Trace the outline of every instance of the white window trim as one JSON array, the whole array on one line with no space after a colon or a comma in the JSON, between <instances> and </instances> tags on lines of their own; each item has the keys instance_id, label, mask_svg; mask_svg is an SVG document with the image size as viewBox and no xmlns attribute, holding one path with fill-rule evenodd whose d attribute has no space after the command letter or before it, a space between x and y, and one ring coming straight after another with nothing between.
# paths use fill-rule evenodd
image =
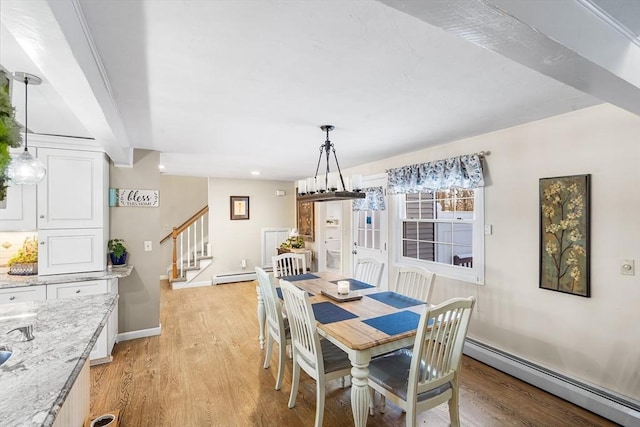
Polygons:
<instances>
[{"instance_id":1,"label":"white window trim","mask_svg":"<svg viewBox=\"0 0 640 427\"><path fill-rule=\"evenodd\" d=\"M485 271L484 260L485 250L484 235L484 189L480 188L475 191L474 204L475 217L474 222L473 247L473 268L461 267L430 261L420 260L413 258L407 258L402 256L402 228L404 217L403 195L395 195L390 197L393 201L396 220L395 221L396 225L391 232L390 238L393 242L395 263L398 265L410 265L423 267L441 276L466 282L474 283L480 285L484 285L485 279Z\"/></svg>"}]
</instances>

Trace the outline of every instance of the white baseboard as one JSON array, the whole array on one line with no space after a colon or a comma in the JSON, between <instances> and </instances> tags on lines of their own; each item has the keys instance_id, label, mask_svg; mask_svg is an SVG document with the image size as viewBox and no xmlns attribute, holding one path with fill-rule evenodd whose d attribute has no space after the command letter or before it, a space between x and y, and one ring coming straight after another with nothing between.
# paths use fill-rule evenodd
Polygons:
<instances>
[{"instance_id":1,"label":"white baseboard","mask_svg":"<svg viewBox=\"0 0 640 427\"><path fill-rule=\"evenodd\" d=\"M610 420L623 426L640 426L640 403L630 398L588 383L583 382L558 373L472 339L467 338L464 347L464 354L548 392Z\"/></svg>"},{"instance_id":2,"label":"white baseboard","mask_svg":"<svg viewBox=\"0 0 640 427\"><path fill-rule=\"evenodd\" d=\"M122 333L119 333L116 338L116 342L121 342L136 339L148 337L161 335L161 323L158 327Z\"/></svg>"},{"instance_id":3,"label":"white baseboard","mask_svg":"<svg viewBox=\"0 0 640 427\"><path fill-rule=\"evenodd\" d=\"M226 283L242 282L247 281L257 280L257 276L255 272L245 272L222 274L213 276L212 281L214 285Z\"/></svg>"}]
</instances>

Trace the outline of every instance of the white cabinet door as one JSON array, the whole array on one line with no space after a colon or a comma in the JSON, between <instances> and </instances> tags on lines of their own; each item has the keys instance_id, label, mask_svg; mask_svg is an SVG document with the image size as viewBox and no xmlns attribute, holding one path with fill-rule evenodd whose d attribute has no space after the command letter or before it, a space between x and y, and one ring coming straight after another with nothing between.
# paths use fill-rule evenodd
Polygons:
<instances>
[{"instance_id":1,"label":"white cabinet door","mask_svg":"<svg viewBox=\"0 0 640 427\"><path fill-rule=\"evenodd\" d=\"M107 167L105 155L100 152L77 151L47 148L38 148L38 158L44 163L47 170L47 176L38 186L37 198L38 204L38 212L37 216L39 229L82 228L103 227L104 223L107 197L107 183L105 179Z\"/></svg>"},{"instance_id":2,"label":"white cabinet door","mask_svg":"<svg viewBox=\"0 0 640 427\"><path fill-rule=\"evenodd\" d=\"M39 230L38 235L39 245L38 264L39 274L44 275L105 270L106 266L106 255L104 231L101 227L94 229L73 229Z\"/></svg>"},{"instance_id":3,"label":"white cabinet door","mask_svg":"<svg viewBox=\"0 0 640 427\"><path fill-rule=\"evenodd\" d=\"M11 303L24 302L40 300L46 300L46 287L43 285L36 285L34 286L28 286L5 289L0 289L0 304Z\"/></svg>"}]
</instances>

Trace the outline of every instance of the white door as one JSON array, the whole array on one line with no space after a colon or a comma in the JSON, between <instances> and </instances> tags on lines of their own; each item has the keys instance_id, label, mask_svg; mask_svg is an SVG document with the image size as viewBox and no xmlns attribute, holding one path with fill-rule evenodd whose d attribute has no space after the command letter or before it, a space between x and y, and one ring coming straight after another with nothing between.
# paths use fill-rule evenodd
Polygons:
<instances>
[{"instance_id":1,"label":"white door","mask_svg":"<svg viewBox=\"0 0 640 427\"><path fill-rule=\"evenodd\" d=\"M380 174L368 177L363 177L363 188L376 187L382 187L385 201L386 210L380 210L354 211L352 222L353 244L352 251L353 266L352 271L355 271L355 266L359 258L372 258L381 261L384 265L381 283L381 288L387 288L388 284L389 259L388 254L388 246L387 242L388 238L387 226L388 222L388 197L386 196L387 178L387 174Z\"/></svg>"}]
</instances>

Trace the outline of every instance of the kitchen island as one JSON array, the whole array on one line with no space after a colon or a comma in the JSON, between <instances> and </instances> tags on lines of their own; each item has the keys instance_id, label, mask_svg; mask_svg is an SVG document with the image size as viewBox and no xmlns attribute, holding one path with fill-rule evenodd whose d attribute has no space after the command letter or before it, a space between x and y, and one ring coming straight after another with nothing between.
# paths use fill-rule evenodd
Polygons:
<instances>
[{"instance_id":1,"label":"kitchen island","mask_svg":"<svg viewBox=\"0 0 640 427\"><path fill-rule=\"evenodd\" d=\"M19 287L66 283L71 282L77 282L118 278L128 277L131 274L133 267L132 265L113 267L109 269L91 272L76 273L47 275L9 275L7 272L8 269L0 269L0 290Z\"/></svg>"},{"instance_id":2,"label":"kitchen island","mask_svg":"<svg viewBox=\"0 0 640 427\"><path fill-rule=\"evenodd\" d=\"M0 367L0 387L2 394L0 401L0 426L51 426L80 427L89 413L89 398L90 390L88 357L111 313L117 305L118 295L99 294L79 297L5 304L0 305L0 345L11 348L13 353ZM19 331L8 333L11 329L32 324L34 340L22 341Z\"/></svg>"}]
</instances>

